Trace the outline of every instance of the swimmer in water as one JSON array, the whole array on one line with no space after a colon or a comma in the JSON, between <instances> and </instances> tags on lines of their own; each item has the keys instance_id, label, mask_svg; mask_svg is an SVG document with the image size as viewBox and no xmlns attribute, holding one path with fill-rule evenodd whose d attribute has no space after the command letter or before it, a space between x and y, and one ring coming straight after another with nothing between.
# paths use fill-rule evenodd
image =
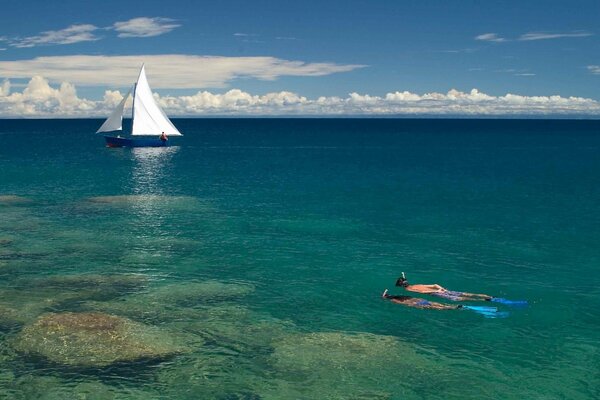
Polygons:
<instances>
[{"instance_id":1,"label":"swimmer in water","mask_svg":"<svg viewBox=\"0 0 600 400\"><path fill-rule=\"evenodd\" d=\"M385 289L382 295L382 298L392 301L393 303L405 305L410 307L426 309L448 310L451 309L453 310L463 308L463 305L451 305L434 302L429 301L424 299L416 298L409 296L396 295L392 295L388 294L388 289Z\"/></svg>"},{"instance_id":2,"label":"swimmer in water","mask_svg":"<svg viewBox=\"0 0 600 400\"><path fill-rule=\"evenodd\" d=\"M452 291L448 290L437 284L410 284L405 277L404 273L402 273L402 277L398 278L395 285L403 288L408 291L440 297L452 301L492 301L493 297L486 294L477 294L464 292Z\"/></svg>"}]
</instances>

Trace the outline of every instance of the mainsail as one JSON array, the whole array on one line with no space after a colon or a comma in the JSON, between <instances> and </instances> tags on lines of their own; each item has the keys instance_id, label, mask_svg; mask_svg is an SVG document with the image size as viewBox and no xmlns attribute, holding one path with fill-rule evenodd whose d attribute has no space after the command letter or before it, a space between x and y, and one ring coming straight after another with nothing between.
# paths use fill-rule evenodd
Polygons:
<instances>
[{"instance_id":1,"label":"mainsail","mask_svg":"<svg viewBox=\"0 0 600 400\"><path fill-rule=\"evenodd\" d=\"M105 122L101 126L96 133L114 131L118 130L122 130L122 120L124 107L127 100L131 92L131 89L124 97L117 107Z\"/></svg>"},{"instance_id":2,"label":"mainsail","mask_svg":"<svg viewBox=\"0 0 600 400\"><path fill-rule=\"evenodd\" d=\"M162 110L156 103L154 99L146 77L144 66L142 66L134 92L133 122L131 135L159 135L163 132L169 136L183 136L172 123Z\"/></svg>"}]
</instances>

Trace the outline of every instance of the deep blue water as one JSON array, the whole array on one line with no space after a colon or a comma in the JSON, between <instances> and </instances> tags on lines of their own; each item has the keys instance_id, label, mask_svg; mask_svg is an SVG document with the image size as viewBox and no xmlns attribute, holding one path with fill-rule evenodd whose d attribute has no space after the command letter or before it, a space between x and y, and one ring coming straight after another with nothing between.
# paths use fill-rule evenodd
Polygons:
<instances>
[{"instance_id":1,"label":"deep blue water","mask_svg":"<svg viewBox=\"0 0 600 400\"><path fill-rule=\"evenodd\" d=\"M283 119L182 119L173 121L185 137L170 139L175 146L165 149L108 149L95 131L101 120L0 120L0 196L22 196L0 200L0 204L0 305L25 316L16 323L0 323L0 392L18 398L80 396L91 391L101 398L358 398L492 398L587 399L600 397L600 209L600 121L534 120ZM166 334L205 341L181 355L152 363L150 371L126 363L117 370L86 371L26 353L14 344L26 328L47 312L101 311L165 329ZM509 317L490 319L466 310L419 310L384 301L379 297L384 287L400 294L393 284L403 270L414 283L437 283L451 289L529 300L525 310L499 306ZM150 282L139 291L97 301L81 290L59 286L37 295L40 280L81 274L106 275L138 274ZM224 286L233 296L196 296L203 282Z\"/></svg>"}]
</instances>

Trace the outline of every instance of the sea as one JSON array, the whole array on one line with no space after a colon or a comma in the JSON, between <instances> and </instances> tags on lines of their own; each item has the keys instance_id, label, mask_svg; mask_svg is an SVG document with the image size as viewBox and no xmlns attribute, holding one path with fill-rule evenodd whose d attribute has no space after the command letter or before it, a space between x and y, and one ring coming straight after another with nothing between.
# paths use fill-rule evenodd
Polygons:
<instances>
[{"instance_id":1,"label":"sea","mask_svg":"<svg viewBox=\"0 0 600 400\"><path fill-rule=\"evenodd\" d=\"M433 119L262 119L173 119L183 137L170 137L170 148L107 148L96 131L102 120L0 120L0 399L209 399L232 400L287 399L600 399L600 120ZM487 302L467 302L463 305L498 307L498 318L465 308L441 310L415 308L381 299L382 292L410 295L394 283L403 272L411 283L438 284L445 288L528 302L527 307ZM416 297L452 305L448 300L412 293Z\"/></svg>"}]
</instances>

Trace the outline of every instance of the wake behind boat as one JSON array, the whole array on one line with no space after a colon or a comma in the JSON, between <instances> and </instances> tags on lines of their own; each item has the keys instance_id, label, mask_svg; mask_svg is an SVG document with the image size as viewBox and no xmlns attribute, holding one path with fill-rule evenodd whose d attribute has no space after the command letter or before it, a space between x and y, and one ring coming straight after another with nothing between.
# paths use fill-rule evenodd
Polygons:
<instances>
[{"instance_id":1,"label":"wake behind boat","mask_svg":"<svg viewBox=\"0 0 600 400\"><path fill-rule=\"evenodd\" d=\"M142 65L138 79L132 90L129 91L106 121L101 126L96 133L107 132L122 131L122 121L125 104L133 90L132 122L131 136L149 136L146 138L139 138L104 135L107 147L163 147L169 145L168 136L183 136L181 134L154 100L151 90L146 77L144 65Z\"/></svg>"}]
</instances>

